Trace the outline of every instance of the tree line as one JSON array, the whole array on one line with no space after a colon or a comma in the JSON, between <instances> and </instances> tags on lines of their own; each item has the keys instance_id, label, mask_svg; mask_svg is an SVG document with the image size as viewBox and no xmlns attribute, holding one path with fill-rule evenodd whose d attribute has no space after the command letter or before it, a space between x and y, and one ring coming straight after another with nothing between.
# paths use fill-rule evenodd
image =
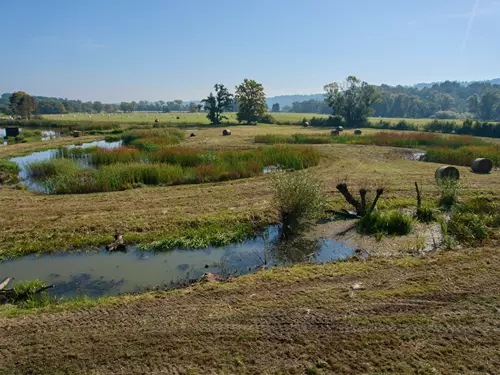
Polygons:
<instances>
[{"instance_id":1,"label":"tree line","mask_svg":"<svg viewBox=\"0 0 500 375\"><path fill-rule=\"evenodd\" d=\"M404 86L391 86L387 85L373 86L378 93L377 98L372 104L371 116L394 118L420 118L459 119L472 118L487 121L500 121L500 85L484 82L475 82L465 85L458 82L445 81L441 83L437 83L430 86L421 88ZM331 114L327 91L325 101L313 100L294 102L290 108L283 108L291 112L302 113L316 113ZM349 86L349 80L344 84Z\"/></svg>"},{"instance_id":2,"label":"tree line","mask_svg":"<svg viewBox=\"0 0 500 375\"><path fill-rule=\"evenodd\" d=\"M197 112L201 110L201 105L191 102L186 103L181 100L169 101L155 101L123 102L116 104L103 103L99 101L90 101L84 102L80 100L71 100L60 98L37 96L32 96L22 91L11 93L5 93L0 96L0 113L11 115L19 116L23 118L37 114L43 115L52 114L81 113L114 113L118 111L128 112L141 111L172 112L172 111Z\"/></svg>"}]
</instances>

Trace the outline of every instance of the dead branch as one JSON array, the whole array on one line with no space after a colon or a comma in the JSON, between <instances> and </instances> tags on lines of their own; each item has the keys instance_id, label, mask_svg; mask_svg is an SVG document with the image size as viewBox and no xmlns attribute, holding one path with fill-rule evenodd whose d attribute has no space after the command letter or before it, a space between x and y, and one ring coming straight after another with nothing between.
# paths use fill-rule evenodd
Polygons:
<instances>
[{"instance_id":1,"label":"dead branch","mask_svg":"<svg viewBox=\"0 0 500 375\"><path fill-rule=\"evenodd\" d=\"M384 188L378 188L376 191L376 196L373 202L369 212L370 213L374 210L378 201L380 197L383 193L384 192Z\"/></svg>"},{"instance_id":2,"label":"dead branch","mask_svg":"<svg viewBox=\"0 0 500 375\"><path fill-rule=\"evenodd\" d=\"M421 207L421 196L419 188L417 182L415 182L416 191L417 197L417 209L420 209Z\"/></svg>"},{"instance_id":3,"label":"dead branch","mask_svg":"<svg viewBox=\"0 0 500 375\"><path fill-rule=\"evenodd\" d=\"M360 194L361 202L361 209L359 213L360 216L364 216L364 215L366 211L366 198L367 190L365 189L360 189L359 194Z\"/></svg>"},{"instance_id":4,"label":"dead branch","mask_svg":"<svg viewBox=\"0 0 500 375\"><path fill-rule=\"evenodd\" d=\"M343 195L347 202L353 206L356 210L356 212L359 216L362 210L360 202L355 199L349 191L346 184L342 183L343 184L338 184L336 187L339 192Z\"/></svg>"},{"instance_id":5,"label":"dead branch","mask_svg":"<svg viewBox=\"0 0 500 375\"><path fill-rule=\"evenodd\" d=\"M13 278L5 278L5 280L1 283L0 284L0 290L3 290L9 283L12 279Z\"/></svg>"}]
</instances>

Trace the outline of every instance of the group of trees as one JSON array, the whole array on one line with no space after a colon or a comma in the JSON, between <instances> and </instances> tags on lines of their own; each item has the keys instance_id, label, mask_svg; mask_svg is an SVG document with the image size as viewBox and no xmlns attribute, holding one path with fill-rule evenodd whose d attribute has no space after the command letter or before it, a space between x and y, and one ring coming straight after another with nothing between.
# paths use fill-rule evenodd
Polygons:
<instances>
[{"instance_id":1,"label":"group of trees","mask_svg":"<svg viewBox=\"0 0 500 375\"><path fill-rule=\"evenodd\" d=\"M200 111L202 106L193 102L185 103L181 100L169 101L168 102L162 101L151 102L147 101L131 102L123 102L119 104L108 104L97 101L82 102L81 100L71 100L60 98L37 96L28 96L34 100L34 107L30 113L30 117L33 114L40 114L44 115L51 114L80 113L99 113L103 112L110 113L114 113L118 111L128 112L139 111L149 111L166 112L177 111L196 112ZM20 104L15 104L19 101L18 99L23 92L17 92L13 94L5 93L0 96L0 113L24 117L28 117L25 110L23 115L21 115ZM14 106L12 108L11 99L14 95Z\"/></svg>"},{"instance_id":2,"label":"group of trees","mask_svg":"<svg viewBox=\"0 0 500 375\"><path fill-rule=\"evenodd\" d=\"M231 94L227 88L222 84L214 84L215 95L211 92L208 97L202 100L204 110L207 111L207 118L215 125L220 124L222 120L228 118L222 113L237 109L237 120L240 122L253 123L257 122L263 118L267 111L267 107L263 85L253 80L245 79L242 83L236 87L235 95ZM273 110L279 111L279 103L277 107L273 106Z\"/></svg>"},{"instance_id":3,"label":"group of trees","mask_svg":"<svg viewBox=\"0 0 500 375\"><path fill-rule=\"evenodd\" d=\"M436 83L429 87L424 87L420 89L415 87L395 86L382 85L376 88L381 92L380 100L373 106L375 116L389 117L427 118L431 117L440 118L459 118L472 117L483 120L500 120L500 85L494 85L488 82L475 82L465 85L458 82L445 81L441 83Z\"/></svg>"},{"instance_id":4,"label":"group of trees","mask_svg":"<svg viewBox=\"0 0 500 375\"><path fill-rule=\"evenodd\" d=\"M327 114L331 114L332 110L326 101L322 101L311 99L310 100L293 102L291 108L287 111L298 113L312 113Z\"/></svg>"}]
</instances>

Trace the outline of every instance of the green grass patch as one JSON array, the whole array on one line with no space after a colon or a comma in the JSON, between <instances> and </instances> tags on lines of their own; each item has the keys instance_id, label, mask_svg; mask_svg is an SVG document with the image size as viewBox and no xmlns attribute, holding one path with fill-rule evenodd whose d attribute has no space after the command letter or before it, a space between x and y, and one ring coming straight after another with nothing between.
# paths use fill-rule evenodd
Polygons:
<instances>
[{"instance_id":1,"label":"green grass patch","mask_svg":"<svg viewBox=\"0 0 500 375\"><path fill-rule=\"evenodd\" d=\"M0 159L0 184L3 185L15 184L15 183L19 182L18 173L19 175L19 167L16 163L6 159Z\"/></svg>"},{"instance_id":2,"label":"green grass patch","mask_svg":"<svg viewBox=\"0 0 500 375\"><path fill-rule=\"evenodd\" d=\"M257 232L256 227L250 223L236 223L235 225L227 224L223 226L219 225L210 225L187 229L179 236L167 237L161 240L145 245L140 246L142 249L161 252L176 249L199 249L206 248L210 246L219 247L225 246L234 243L242 242L255 236Z\"/></svg>"},{"instance_id":3,"label":"green grass patch","mask_svg":"<svg viewBox=\"0 0 500 375\"><path fill-rule=\"evenodd\" d=\"M388 211L381 211L375 210L367 214L360 219L357 224L357 228L360 233L382 235L404 235L408 234L412 231L414 222L410 216L396 210Z\"/></svg>"}]
</instances>

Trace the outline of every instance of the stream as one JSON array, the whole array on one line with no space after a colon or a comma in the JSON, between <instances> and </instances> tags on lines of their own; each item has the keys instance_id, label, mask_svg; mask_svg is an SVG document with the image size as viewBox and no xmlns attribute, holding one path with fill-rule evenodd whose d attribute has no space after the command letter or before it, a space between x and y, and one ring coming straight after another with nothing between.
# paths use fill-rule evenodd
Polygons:
<instances>
[{"instance_id":1,"label":"stream","mask_svg":"<svg viewBox=\"0 0 500 375\"><path fill-rule=\"evenodd\" d=\"M229 274L240 275L255 272L265 266L289 265L306 261L319 263L348 258L354 253L354 249L342 242L326 239L315 241L302 240L289 243L279 241L279 230L277 226L267 227L265 232L256 238L240 243L217 248L211 247L206 249L176 250L158 253L142 251L136 246L128 246L126 251L109 253L103 248L93 252L70 252L36 256L27 256L0 263L0 277L13 277L17 280L29 280L38 279L55 286L49 293L58 297L72 297L84 295L94 298L106 295L114 295L137 292L148 288L164 286L184 280L197 278L208 272L223 276Z\"/></svg>"}]
</instances>

